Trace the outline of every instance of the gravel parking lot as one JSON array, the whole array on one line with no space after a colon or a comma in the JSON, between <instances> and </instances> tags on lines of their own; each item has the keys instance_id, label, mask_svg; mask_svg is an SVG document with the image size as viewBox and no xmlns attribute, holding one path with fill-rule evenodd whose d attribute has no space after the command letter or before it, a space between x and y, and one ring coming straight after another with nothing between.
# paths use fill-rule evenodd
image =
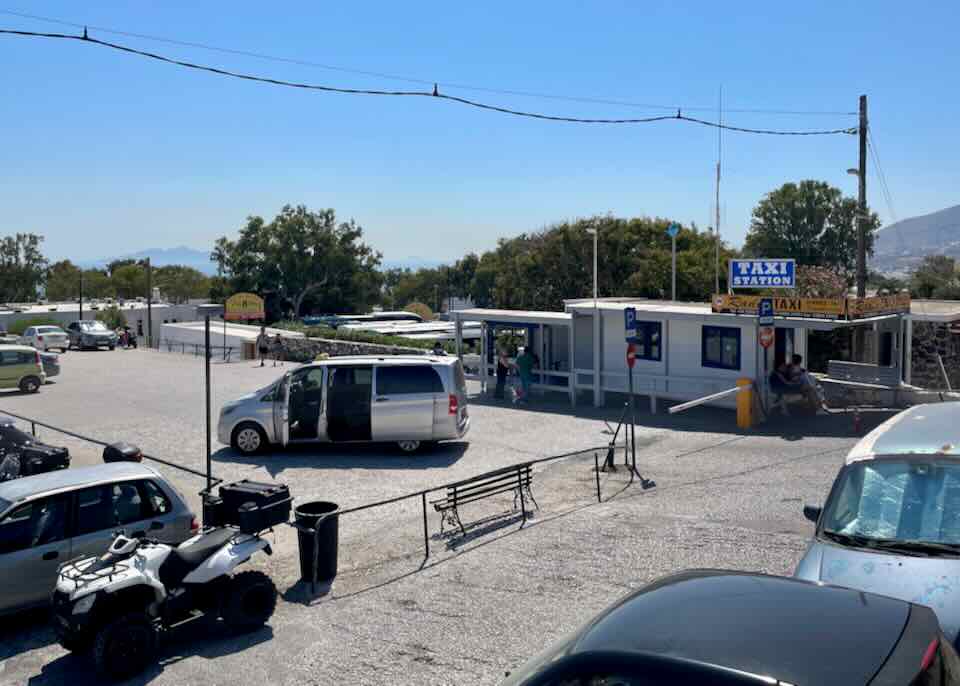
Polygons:
<instances>
[{"instance_id":1,"label":"gravel parking lot","mask_svg":"<svg viewBox=\"0 0 960 686\"><path fill-rule=\"evenodd\" d=\"M638 429L638 467L657 482L657 488L643 492L623 470L602 476L603 503L597 503L592 453L536 467L533 491L541 508L524 526L513 516L490 518L463 539L439 536L439 517L430 514L431 556L424 562L420 502L406 502L342 517L340 574L329 593L312 599L298 583L296 540L289 526L277 531L274 557L254 562L271 573L284 597L268 629L243 637L226 637L205 619L165 636L160 665L131 683L176 684L494 684L509 670L629 590L668 572L694 567L740 568L788 575L801 554L810 529L800 513L802 500L822 501L845 452L855 441L850 420L843 416L775 420L757 432L737 433L732 412L696 410L677 417L641 414ZM444 444L431 453L406 457L391 447L301 449L247 458L214 444L213 474L227 481L245 478L286 482L298 500L328 499L347 507L402 494L534 458L580 450L607 442L606 425L618 412L544 404L517 410L474 397L471 402L472 429L463 443ZM198 469L204 468L203 361L197 357L142 351L72 352L63 357L63 374L35 395L0 394L0 411L12 411L108 441L129 440L158 457ZM66 653L55 643L41 612L6 619L0 626L0 684L96 684L86 663ZM270 382L284 370L244 363L214 365L213 407ZM75 465L99 463L99 448L41 429L41 439L70 446ZM199 512L200 478L161 467ZM481 518L509 508L509 499L469 511ZM866 429L888 415L873 414Z\"/></svg>"}]
</instances>

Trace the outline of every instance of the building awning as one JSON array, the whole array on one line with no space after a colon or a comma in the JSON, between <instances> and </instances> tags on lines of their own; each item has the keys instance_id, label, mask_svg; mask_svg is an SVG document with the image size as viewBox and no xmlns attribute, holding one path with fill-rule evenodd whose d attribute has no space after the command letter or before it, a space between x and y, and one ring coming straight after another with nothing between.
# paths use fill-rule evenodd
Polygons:
<instances>
[{"instance_id":1,"label":"building awning","mask_svg":"<svg viewBox=\"0 0 960 686\"><path fill-rule=\"evenodd\" d=\"M940 323L947 323L960 322L960 301L942 300L915 300L911 302L910 316L913 321L920 321Z\"/></svg>"},{"instance_id":2,"label":"building awning","mask_svg":"<svg viewBox=\"0 0 960 686\"><path fill-rule=\"evenodd\" d=\"M569 326L572 322L572 314L568 312L516 310L488 309L482 308L463 309L449 313L452 319L465 322L474 321L524 325L536 324Z\"/></svg>"}]
</instances>

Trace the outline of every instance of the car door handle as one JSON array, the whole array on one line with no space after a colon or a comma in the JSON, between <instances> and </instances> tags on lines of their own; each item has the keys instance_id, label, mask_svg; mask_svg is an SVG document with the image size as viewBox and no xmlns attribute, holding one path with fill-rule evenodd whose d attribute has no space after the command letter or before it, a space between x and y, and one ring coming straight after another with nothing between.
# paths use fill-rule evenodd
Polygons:
<instances>
[{"instance_id":1,"label":"car door handle","mask_svg":"<svg viewBox=\"0 0 960 686\"><path fill-rule=\"evenodd\" d=\"M149 528L153 531L160 530L164 528L164 524L163 523L158 521L153 521L155 522L152 522Z\"/></svg>"},{"instance_id":2,"label":"car door handle","mask_svg":"<svg viewBox=\"0 0 960 686\"><path fill-rule=\"evenodd\" d=\"M389 398L385 397L377 397L376 400L376 402L385 402L389 401Z\"/></svg>"},{"instance_id":3,"label":"car door handle","mask_svg":"<svg viewBox=\"0 0 960 686\"><path fill-rule=\"evenodd\" d=\"M42 559L46 561L56 559L60 556L58 551L50 551L43 554Z\"/></svg>"}]
</instances>

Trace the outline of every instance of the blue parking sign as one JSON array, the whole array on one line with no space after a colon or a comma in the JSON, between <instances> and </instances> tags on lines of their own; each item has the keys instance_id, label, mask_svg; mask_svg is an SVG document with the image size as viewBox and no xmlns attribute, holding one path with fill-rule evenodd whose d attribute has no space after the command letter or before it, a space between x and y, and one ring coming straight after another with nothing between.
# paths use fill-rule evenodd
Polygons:
<instances>
[{"instance_id":1,"label":"blue parking sign","mask_svg":"<svg viewBox=\"0 0 960 686\"><path fill-rule=\"evenodd\" d=\"M632 307L629 307L624 309L624 314L625 336L628 341L636 336L636 309Z\"/></svg>"},{"instance_id":2,"label":"blue parking sign","mask_svg":"<svg viewBox=\"0 0 960 686\"><path fill-rule=\"evenodd\" d=\"M774 313L773 298L761 298L758 303L758 310L757 314L758 318L758 326L772 326L774 322Z\"/></svg>"}]
</instances>

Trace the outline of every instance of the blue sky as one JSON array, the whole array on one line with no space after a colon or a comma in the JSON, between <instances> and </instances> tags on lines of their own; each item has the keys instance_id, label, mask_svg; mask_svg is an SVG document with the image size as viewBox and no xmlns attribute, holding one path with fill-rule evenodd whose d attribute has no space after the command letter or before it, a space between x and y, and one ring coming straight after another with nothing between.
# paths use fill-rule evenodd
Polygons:
<instances>
[{"instance_id":1,"label":"blue sky","mask_svg":"<svg viewBox=\"0 0 960 686\"><path fill-rule=\"evenodd\" d=\"M272 217L285 202L332 208L364 225L367 239L390 260L451 258L495 246L496 239L594 213L663 216L706 227L711 221L717 140L714 130L673 122L628 126L591 126L524 120L430 100L323 94L249 83L198 73L74 42L0 37L0 127L3 155L0 190L4 234L23 230L44 234L49 257L82 260L180 244L207 250L218 235L234 235L248 214ZM620 117L659 114L662 110L476 92L444 85L456 84L682 107L691 114L714 119L715 113L685 108L715 108L722 84L725 109L855 111L860 93L869 95L871 126L899 219L959 203L957 179L960 51L955 45L960 4L884 2L726 3L687 2L367 3L4 2L0 8L99 26L439 82L442 91L509 107L576 116ZM723 140L722 234L740 245L756 201L785 181L817 177L855 195L856 137L788 138L726 133ZM95 36L184 59L286 79L369 88L422 88L417 84L207 51L91 31ZM727 112L728 124L792 130L856 125L853 116ZM0 28L73 32L69 27L0 14ZM887 224L891 218L870 165L869 201Z\"/></svg>"}]
</instances>

